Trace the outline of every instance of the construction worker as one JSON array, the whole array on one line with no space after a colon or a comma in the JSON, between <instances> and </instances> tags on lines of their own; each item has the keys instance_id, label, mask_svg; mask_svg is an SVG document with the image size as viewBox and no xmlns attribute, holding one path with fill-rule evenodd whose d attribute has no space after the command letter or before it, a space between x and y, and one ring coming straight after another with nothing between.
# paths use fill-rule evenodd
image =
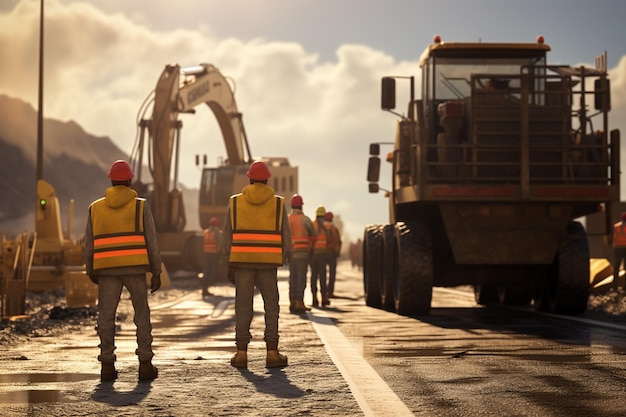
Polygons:
<instances>
[{"instance_id":1,"label":"construction worker","mask_svg":"<svg viewBox=\"0 0 626 417\"><path fill-rule=\"evenodd\" d=\"M309 255L312 248L317 237L317 234L309 217L302 212L303 200L300 195L294 194L291 199L290 203L291 207L291 212L288 216L291 234L291 246L289 256L289 273L290 312L295 313L304 313L311 310L304 303L304 293L306 285L306 278L309 262Z\"/></svg>"},{"instance_id":2,"label":"construction worker","mask_svg":"<svg viewBox=\"0 0 626 417\"><path fill-rule=\"evenodd\" d=\"M217 277L217 273L219 268L222 252L222 232L218 225L218 221L217 217L212 217L210 220L210 227L204 230L203 246L204 260L204 264L202 284L202 297L204 298L210 296L209 286L216 283Z\"/></svg>"},{"instance_id":3,"label":"construction worker","mask_svg":"<svg viewBox=\"0 0 626 417\"><path fill-rule=\"evenodd\" d=\"M271 368L288 366L288 357L278 352L278 342L279 295L277 283L277 268L283 265L287 259L291 242L290 230L283 197L274 194L274 190L266 184L271 174L266 164L260 161L254 161L250 166L246 174L250 180L250 184L244 187L241 193L230 197L224 229L224 248L229 261L228 277L236 286L235 308L236 316L235 338L237 350L231 361L231 365L238 368L247 368L247 348L251 338L250 327L253 316L253 299L255 286L259 289L264 302L265 318L266 367Z\"/></svg>"},{"instance_id":4,"label":"construction worker","mask_svg":"<svg viewBox=\"0 0 626 417\"><path fill-rule=\"evenodd\" d=\"M339 255L340 257L342 243L340 233L338 229L333 222L334 215L331 211L327 211L325 215L325 225L330 231L330 239L327 245L329 253L328 264L328 275L327 298L331 298L334 297L334 289L336 277L337 262Z\"/></svg>"},{"instance_id":5,"label":"construction worker","mask_svg":"<svg viewBox=\"0 0 626 417\"><path fill-rule=\"evenodd\" d=\"M612 244L614 249L614 260L613 269L614 273L613 282L613 287L617 289L624 286L623 280L619 274L622 262L626 257L626 212L622 212L620 217L620 221L614 224Z\"/></svg>"},{"instance_id":6,"label":"construction worker","mask_svg":"<svg viewBox=\"0 0 626 417\"><path fill-rule=\"evenodd\" d=\"M98 285L98 309L97 330L100 340L101 381L114 381L118 375L114 363L116 359L114 338L115 334L115 317L123 286L130 294L135 313L136 335L138 347L136 351L139 361L139 380L151 380L157 378L158 370L151 362L153 357L150 312L147 297L146 272L152 272L151 293L157 291L161 285L161 260L156 238L156 232L150 208L145 199L138 198L136 191L130 188L132 179L134 175L130 166L126 161L118 160L113 163L108 174L112 186L106 189L104 197L95 201L89 206L84 245L86 272L90 279Z\"/></svg>"},{"instance_id":7,"label":"construction worker","mask_svg":"<svg viewBox=\"0 0 626 417\"><path fill-rule=\"evenodd\" d=\"M320 291L322 298L322 306L324 307L330 304L327 289L327 267L329 263L329 257L328 244L330 237L329 228L325 226L325 220L326 210L324 206L318 206L316 210L316 219L312 222L318 236L313 248L310 262L311 268L311 281L312 305L317 308L320 304L317 295L319 281Z\"/></svg>"}]
</instances>

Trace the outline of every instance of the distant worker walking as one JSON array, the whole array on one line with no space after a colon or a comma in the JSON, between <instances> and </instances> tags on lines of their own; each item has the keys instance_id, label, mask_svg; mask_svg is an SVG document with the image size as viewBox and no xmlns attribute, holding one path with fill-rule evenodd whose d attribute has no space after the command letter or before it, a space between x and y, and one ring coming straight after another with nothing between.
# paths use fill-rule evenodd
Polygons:
<instances>
[{"instance_id":1,"label":"distant worker walking","mask_svg":"<svg viewBox=\"0 0 626 417\"><path fill-rule=\"evenodd\" d=\"M336 278L337 264L338 259L341 253L341 249L342 243L340 233L334 222L333 224L334 215L331 211L327 211L325 215L325 225L330 231L329 235L330 239L327 245L329 254L328 263L328 275L327 298L331 298L334 297L334 291Z\"/></svg>"},{"instance_id":2,"label":"distant worker walking","mask_svg":"<svg viewBox=\"0 0 626 417\"><path fill-rule=\"evenodd\" d=\"M202 297L204 298L210 296L209 286L215 285L223 251L222 238L222 232L218 225L218 221L217 217L212 217L210 220L210 227L204 230L203 245L204 263L202 285Z\"/></svg>"},{"instance_id":3,"label":"distant worker walking","mask_svg":"<svg viewBox=\"0 0 626 417\"><path fill-rule=\"evenodd\" d=\"M274 194L274 190L266 184L271 174L266 164L260 161L254 161L247 172L250 182L240 193L230 197L224 229L224 248L229 260L228 278L236 285L236 296L235 303L236 323L235 338L237 351L231 360L231 365L238 368L247 368L247 348L252 337L250 327L253 317L253 299L255 286L259 288L264 302L265 318L266 367L271 368L288 366L288 357L278 352L279 293L277 283L277 268L283 265L287 259L291 242L291 236L283 197Z\"/></svg>"},{"instance_id":4,"label":"distant worker walking","mask_svg":"<svg viewBox=\"0 0 626 417\"><path fill-rule=\"evenodd\" d=\"M291 234L291 246L289 256L289 274L290 313L303 313L311 310L304 304L304 294L309 263L310 252L316 240L317 234L309 217L302 212L303 200L300 195L294 194L291 199L291 212L288 217Z\"/></svg>"},{"instance_id":5,"label":"distant worker walking","mask_svg":"<svg viewBox=\"0 0 626 417\"><path fill-rule=\"evenodd\" d=\"M620 277L620 270L623 260L626 259L626 212L622 212L620 217L620 221L614 224L612 241L614 250L614 259L613 268L614 272L613 281L613 287L616 289L624 287L624 278Z\"/></svg>"},{"instance_id":6,"label":"distant worker walking","mask_svg":"<svg viewBox=\"0 0 626 417\"><path fill-rule=\"evenodd\" d=\"M316 218L313 222L317 235L317 239L315 242L310 262L311 266L311 281L312 303L313 307L318 307L320 303L317 295L318 291L318 282L322 299L321 305L326 306L331 303L328 297L327 280L327 269L329 262L329 253L327 245L330 239L330 235L329 228L325 226L325 220L326 210L324 206L318 206L316 210Z\"/></svg>"},{"instance_id":7,"label":"distant worker walking","mask_svg":"<svg viewBox=\"0 0 626 417\"><path fill-rule=\"evenodd\" d=\"M159 370L151 364L153 356L152 344L153 340L147 293L146 272L152 272L151 293L157 291L161 285L161 260L156 238L156 232L150 208L145 199L138 198L136 193L130 186L134 175L130 166L126 161L120 160L113 163L108 174L112 186L106 189L104 197L93 202L89 207L84 246L86 273L93 282L99 285L98 292L98 310L97 329L100 340L101 381L114 381L118 374L115 368L115 319L117 307L124 287L129 291L135 313L134 319L138 347L136 351L139 361L139 380L151 380L157 378Z\"/></svg>"}]
</instances>

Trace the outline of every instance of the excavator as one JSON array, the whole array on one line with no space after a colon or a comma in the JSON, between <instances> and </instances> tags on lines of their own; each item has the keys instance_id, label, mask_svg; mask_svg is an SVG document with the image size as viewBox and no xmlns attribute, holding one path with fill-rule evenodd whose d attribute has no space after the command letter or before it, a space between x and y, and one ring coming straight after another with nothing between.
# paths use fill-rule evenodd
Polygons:
<instances>
[{"instance_id":1,"label":"excavator","mask_svg":"<svg viewBox=\"0 0 626 417\"><path fill-rule=\"evenodd\" d=\"M207 167L205 153L199 195L199 217L201 228L208 228L211 217L217 217L219 222L223 224L229 196L240 191L249 182L245 174L253 159L242 119L242 114L238 111L234 95L234 82L224 77L214 65L204 63L193 67L182 67L176 63L166 65L157 82L155 90L150 93L140 108L138 126L138 139L131 154L130 161L136 176L133 186L140 196L147 198L154 216L162 258L169 270L202 271L202 230L185 230L187 224L182 192L178 183L179 157L182 124L179 114L194 114L196 107L204 103L209 107L217 120L225 143L227 157L218 167ZM298 167L291 167L286 157L264 157L258 159L266 162L272 171L271 185L278 194L290 196L298 191ZM143 173L145 155L147 160L150 179L146 179ZM196 154L196 164L200 165L200 157ZM145 118L151 108L151 117Z\"/></svg>"}]
</instances>

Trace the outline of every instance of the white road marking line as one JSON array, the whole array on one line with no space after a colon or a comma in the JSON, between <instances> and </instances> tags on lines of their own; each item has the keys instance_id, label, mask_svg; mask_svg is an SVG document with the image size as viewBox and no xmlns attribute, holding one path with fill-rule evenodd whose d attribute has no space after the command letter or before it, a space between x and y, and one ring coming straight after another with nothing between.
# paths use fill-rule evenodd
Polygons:
<instances>
[{"instance_id":1,"label":"white road marking line","mask_svg":"<svg viewBox=\"0 0 626 417\"><path fill-rule=\"evenodd\" d=\"M384 381L333 323L331 319L327 317L323 311L316 310L315 314L307 313L308 317L331 358L345 379L365 416L401 417L414 415Z\"/></svg>"}]
</instances>

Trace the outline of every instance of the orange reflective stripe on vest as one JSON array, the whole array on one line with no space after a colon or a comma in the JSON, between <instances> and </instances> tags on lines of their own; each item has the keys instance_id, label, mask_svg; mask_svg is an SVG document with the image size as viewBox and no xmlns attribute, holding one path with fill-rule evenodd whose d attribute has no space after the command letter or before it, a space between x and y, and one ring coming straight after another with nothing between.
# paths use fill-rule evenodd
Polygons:
<instances>
[{"instance_id":1,"label":"orange reflective stripe on vest","mask_svg":"<svg viewBox=\"0 0 626 417\"><path fill-rule=\"evenodd\" d=\"M276 231L233 231L232 246L231 252L240 253L246 253L250 254L259 253L271 254L282 253L282 240L281 233Z\"/></svg>"}]
</instances>

